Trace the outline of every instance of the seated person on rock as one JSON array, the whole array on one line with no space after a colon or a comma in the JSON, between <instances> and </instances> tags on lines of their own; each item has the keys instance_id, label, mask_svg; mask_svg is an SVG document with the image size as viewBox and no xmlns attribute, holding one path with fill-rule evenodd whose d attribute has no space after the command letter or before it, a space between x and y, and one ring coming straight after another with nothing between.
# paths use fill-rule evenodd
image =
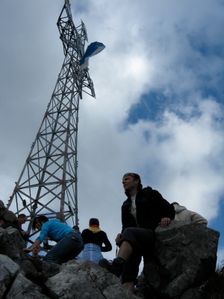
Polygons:
<instances>
[{"instance_id":1,"label":"seated person on rock","mask_svg":"<svg viewBox=\"0 0 224 299\"><path fill-rule=\"evenodd\" d=\"M84 247L83 251L79 254L78 258L84 260L92 261L93 262L98 263L103 257L101 252L107 252L112 250L112 246L108 238L106 233L102 230L100 229L99 224L99 220L96 218L91 218L89 221L89 226L88 228L83 230L81 234L84 243Z\"/></svg>"},{"instance_id":2,"label":"seated person on rock","mask_svg":"<svg viewBox=\"0 0 224 299\"><path fill-rule=\"evenodd\" d=\"M71 259L73 259L80 253L83 248L83 243L80 232L75 232L71 227L57 219L48 220L47 216L41 215L34 218L33 223L33 228L41 231L40 232L39 236L35 241L30 250L35 250L35 246L38 248L41 243L48 238L58 243L51 248L44 258L45 261L58 263L59 264L66 262Z\"/></svg>"},{"instance_id":3,"label":"seated person on rock","mask_svg":"<svg viewBox=\"0 0 224 299\"><path fill-rule=\"evenodd\" d=\"M174 206L175 212L175 216L174 220L177 221L181 221L187 224L193 223L198 224L206 225L206 227L208 223L207 221L204 217L197 213L193 211L189 210L185 207L176 202L173 202L172 205Z\"/></svg>"},{"instance_id":4,"label":"seated person on rock","mask_svg":"<svg viewBox=\"0 0 224 299\"><path fill-rule=\"evenodd\" d=\"M132 291L134 291L134 286L138 274L141 257L144 257L144 262L146 262L153 257L155 238L154 230L159 225L164 226L168 226L171 220L175 215L173 206L166 201L158 191L154 190L150 187L142 188L141 179L139 175L135 173L126 173L123 177L122 181L125 193L128 198L124 202L121 209L122 223L122 233L117 235L116 242L119 247L119 250L117 256L111 263L105 259L101 260L99 264L120 278L123 286Z\"/></svg>"},{"instance_id":5,"label":"seated person on rock","mask_svg":"<svg viewBox=\"0 0 224 299\"><path fill-rule=\"evenodd\" d=\"M170 229L184 225L190 224L194 224L207 226L208 222L207 221L204 217L197 213L193 211L189 210L184 206L183 206L176 202L173 202L172 204L174 208L175 212L175 216L174 221L173 219L168 227L162 227L158 226L156 229L156 232L164 231L165 230Z\"/></svg>"}]
</instances>

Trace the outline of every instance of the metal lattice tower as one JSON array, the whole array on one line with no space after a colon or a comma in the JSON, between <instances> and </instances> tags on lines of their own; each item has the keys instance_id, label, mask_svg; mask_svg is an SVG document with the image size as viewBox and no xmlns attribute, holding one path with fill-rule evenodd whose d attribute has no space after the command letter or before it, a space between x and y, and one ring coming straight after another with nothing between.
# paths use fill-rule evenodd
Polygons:
<instances>
[{"instance_id":1,"label":"metal lattice tower","mask_svg":"<svg viewBox=\"0 0 224 299\"><path fill-rule=\"evenodd\" d=\"M7 207L14 211L17 215L23 213L27 215L29 221L28 232L30 233L33 218L37 215L45 215L51 218L57 217L63 221L71 219L73 224L78 225L77 177L77 148L78 126L79 103L83 92L95 97L94 88L87 69L81 71L79 62L84 53L84 47L87 40L87 35L84 23L76 27L73 22L69 0L65 0L65 2L59 17L57 24L62 42L65 56L62 67L57 80L56 85L39 129L18 181L10 198Z\"/></svg>"}]
</instances>

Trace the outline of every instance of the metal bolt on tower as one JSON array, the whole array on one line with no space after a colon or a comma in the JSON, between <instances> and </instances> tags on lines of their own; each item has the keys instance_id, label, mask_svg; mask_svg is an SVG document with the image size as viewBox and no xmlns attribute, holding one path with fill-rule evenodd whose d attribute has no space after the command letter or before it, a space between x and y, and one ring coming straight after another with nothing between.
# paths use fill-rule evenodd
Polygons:
<instances>
[{"instance_id":1,"label":"metal bolt on tower","mask_svg":"<svg viewBox=\"0 0 224 299\"><path fill-rule=\"evenodd\" d=\"M87 69L81 71L79 63L84 53L84 47L87 40L87 35L84 23L76 27L73 22L69 0L65 0L65 2L57 22L57 24L62 42L65 57L51 98L39 129L23 168L7 206L17 214L23 213L27 215L29 220L28 232L30 233L33 218L37 215L42 214L52 218L58 217L63 221L71 219L73 224L78 225L77 179L77 147L78 125L79 102L82 97L83 92L95 97L94 88Z\"/></svg>"}]
</instances>

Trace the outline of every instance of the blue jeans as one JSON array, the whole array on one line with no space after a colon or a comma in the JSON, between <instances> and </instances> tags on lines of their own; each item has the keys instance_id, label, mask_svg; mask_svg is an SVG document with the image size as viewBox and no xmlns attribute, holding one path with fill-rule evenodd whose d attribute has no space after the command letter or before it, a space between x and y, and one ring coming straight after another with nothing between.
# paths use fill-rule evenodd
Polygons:
<instances>
[{"instance_id":1,"label":"blue jeans","mask_svg":"<svg viewBox=\"0 0 224 299\"><path fill-rule=\"evenodd\" d=\"M84 248L78 256L77 259L83 260L86 261L90 261L94 262L98 264L98 263L102 258L103 260L103 255L102 255L100 246L97 245L93 243L86 243L84 246Z\"/></svg>"},{"instance_id":2,"label":"blue jeans","mask_svg":"<svg viewBox=\"0 0 224 299\"><path fill-rule=\"evenodd\" d=\"M69 260L73 259L80 253L83 248L83 242L81 236L81 234L77 232L73 232L66 234L47 254L44 258L45 261L58 263L59 264L66 262Z\"/></svg>"}]
</instances>

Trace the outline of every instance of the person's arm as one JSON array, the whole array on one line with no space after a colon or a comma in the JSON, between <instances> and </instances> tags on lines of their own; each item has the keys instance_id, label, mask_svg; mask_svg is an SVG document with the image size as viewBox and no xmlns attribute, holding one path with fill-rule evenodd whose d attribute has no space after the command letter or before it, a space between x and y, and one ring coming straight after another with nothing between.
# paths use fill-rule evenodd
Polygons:
<instances>
[{"instance_id":1,"label":"person's arm","mask_svg":"<svg viewBox=\"0 0 224 299\"><path fill-rule=\"evenodd\" d=\"M162 196L158 191L154 190L154 197L156 197L156 200L159 206L161 220L160 221L160 225L161 227L165 227L169 225L172 219L174 219L175 215L175 211L173 205L172 205L165 199Z\"/></svg>"},{"instance_id":2,"label":"person's arm","mask_svg":"<svg viewBox=\"0 0 224 299\"><path fill-rule=\"evenodd\" d=\"M101 249L102 252L107 252L111 250L112 250L112 246L108 238L106 233L105 232L101 232L103 233L103 239L102 239L104 246L102 244Z\"/></svg>"},{"instance_id":3,"label":"person's arm","mask_svg":"<svg viewBox=\"0 0 224 299\"><path fill-rule=\"evenodd\" d=\"M115 239L115 242L117 246L120 246L122 241L123 241L123 237L121 233L118 233Z\"/></svg>"},{"instance_id":4,"label":"person's arm","mask_svg":"<svg viewBox=\"0 0 224 299\"><path fill-rule=\"evenodd\" d=\"M36 250L34 249L39 250L41 242L37 239L36 239L33 244L32 246L32 250Z\"/></svg>"},{"instance_id":5,"label":"person's arm","mask_svg":"<svg viewBox=\"0 0 224 299\"><path fill-rule=\"evenodd\" d=\"M50 223L48 220L47 222L43 223L41 227L40 233L37 239L35 240L38 240L40 245L48 236L49 227Z\"/></svg>"},{"instance_id":6,"label":"person's arm","mask_svg":"<svg viewBox=\"0 0 224 299\"><path fill-rule=\"evenodd\" d=\"M40 233L38 237L34 242L33 244L29 249L29 251L36 250L34 249L38 250L38 247L39 249L41 243L47 238L48 230L49 222L46 222L42 225Z\"/></svg>"},{"instance_id":7,"label":"person's arm","mask_svg":"<svg viewBox=\"0 0 224 299\"><path fill-rule=\"evenodd\" d=\"M89 242L88 238L89 230L88 229L84 229L81 234L82 239L84 243L84 244L89 243L88 240Z\"/></svg>"},{"instance_id":8,"label":"person's arm","mask_svg":"<svg viewBox=\"0 0 224 299\"><path fill-rule=\"evenodd\" d=\"M195 212L191 211L192 215L191 213L191 222L194 223L198 224L202 224L206 226L207 226L208 223L206 219L199 214Z\"/></svg>"}]
</instances>

